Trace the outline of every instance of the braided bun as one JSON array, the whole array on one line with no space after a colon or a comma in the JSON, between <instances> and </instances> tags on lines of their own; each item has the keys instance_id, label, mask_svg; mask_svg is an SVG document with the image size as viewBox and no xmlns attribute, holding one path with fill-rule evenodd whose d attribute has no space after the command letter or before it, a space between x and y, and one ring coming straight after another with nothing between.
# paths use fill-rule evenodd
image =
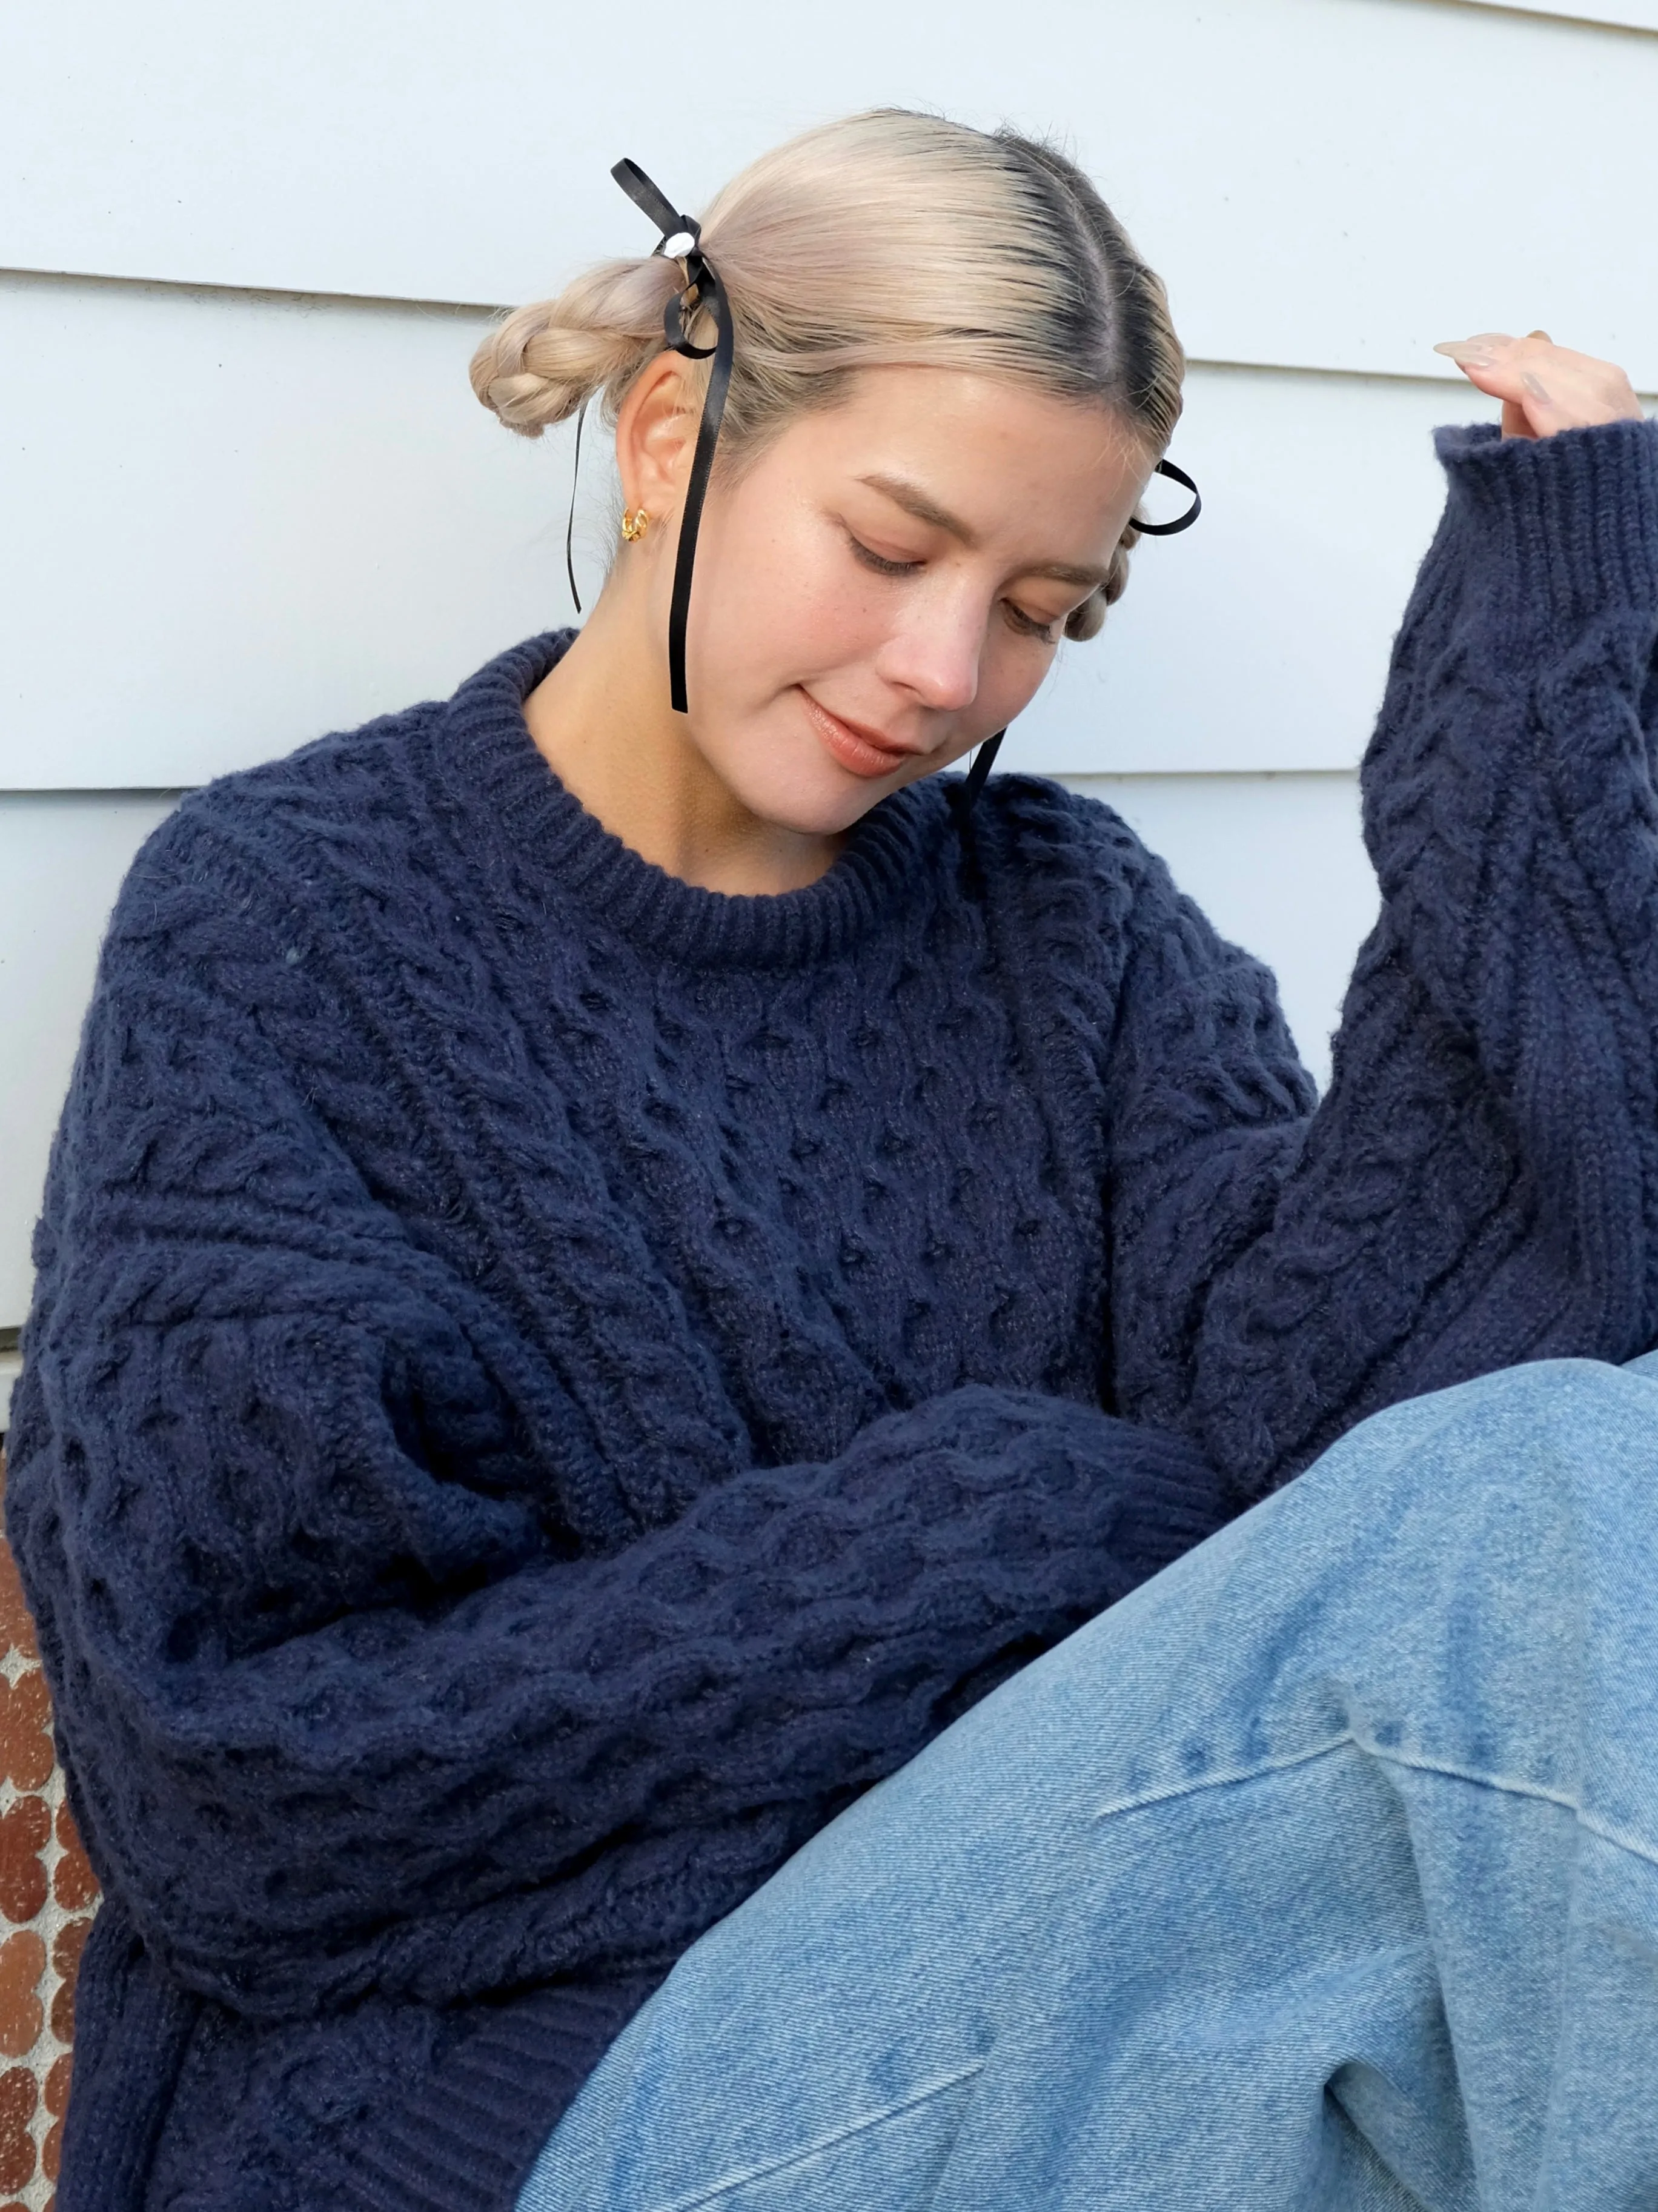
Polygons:
<instances>
[{"instance_id":1,"label":"braided bun","mask_svg":"<svg viewBox=\"0 0 1658 2212\"><path fill-rule=\"evenodd\" d=\"M1141 533L1132 520L1126 527L1112 555L1104 582L1070 615L1065 626L1066 637L1080 642L1097 635L1104 622L1107 611L1121 599L1129 580L1129 556Z\"/></svg>"},{"instance_id":2,"label":"braided bun","mask_svg":"<svg viewBox=\"0 0 1658 2212\"><path fill-rule=\"evenodd\" d=\"M585 402L601 392L612 416L636 373L662 348L664 307L685 280L682 265L659 255L604 263L577 277L556 299L517 308L486 336L472 358L470 373L475 395L508 428L529 438L575 413Z\"/></svg>"}]
</instances>

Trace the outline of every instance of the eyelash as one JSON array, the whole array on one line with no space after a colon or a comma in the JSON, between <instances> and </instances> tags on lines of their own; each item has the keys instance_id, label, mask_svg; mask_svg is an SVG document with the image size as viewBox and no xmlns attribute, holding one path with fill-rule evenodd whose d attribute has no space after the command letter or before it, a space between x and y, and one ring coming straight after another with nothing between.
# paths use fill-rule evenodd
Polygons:
<instances>
[{"instance_id":1,"label":"eyelash","mask_svg":"<svg viewBox=\"0 0 1658 2212\"><path fill-rule=\"evenodd\" d=\"M857 560L874 572L887 577L903 577L915 573L923 564L919 562L892 561L878 555L848 532L848 541ZM1058 643L1059 624L1039 623L1010 603L1005 603L1005 611L1011 624L1018 634L1050 645Z\"/></svg>"},{"instance_id":2,"label":"eyelash","mask_svg":"<svg viewBox=\"0 0 1658 2212\"><path fill-rule=\"evenodd\" d=\"M918 561L908 562L890 560L878 555L848 532L848 539L856 557L865 565L880 574L895 577L908 575L915 572L922 564Z\"/></svg>"}]
</instances>

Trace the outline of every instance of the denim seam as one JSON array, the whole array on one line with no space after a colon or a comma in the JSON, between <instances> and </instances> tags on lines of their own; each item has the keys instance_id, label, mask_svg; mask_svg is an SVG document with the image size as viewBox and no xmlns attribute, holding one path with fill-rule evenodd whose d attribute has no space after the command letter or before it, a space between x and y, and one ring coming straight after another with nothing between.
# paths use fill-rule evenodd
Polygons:
<instances>
[{"instance_id":1,"label":"denim seam","mask_svg":"<svg viewBox=\"0 0 1658 2212\"><path fill-rule=\"evenodd\" d=\"M1517 1795L1570 1811L1579 1824L1599 1838L1658 1867L1658 1847L1588 1811L1578 1797L1519 1778L1490 1774L1421 1756L1413 1757L1367 1741L1350 1730L1301 1752L1249 1765L1193 1778L1109 1802L1096 1809L1094 1817L1098 1821L1212 1790L1231 1787L1315 1761L1349 1746L1383 1765L1392 1765L1406 1770L1434 1773L1505 1794Z\"/></svg>"},{"instance_id":2,"label":"denim seam","mask_svg":"<svg viewBox=\"0 0 1658 2212\"><path fill-rule=\"evenodd\" d=\"M1571 1812L1580 1826L1603 1840L1655 1866L1658 1866L1658 1847L1588 1811L1578 1798L1517 1778L1496 1776L1424 1758L1404 1756L1395 1750L1370 1746L1354 1737L1355 1744L1381 1762L1409 1770L1435 1773L1497 1791L1546 1802Z\"/></svg>"},{"instance_id":3,"label":"denim seam","mask_svg":"<svg viewBox=\"0 0 1658 2212\"><path fill-rule=\"evenodd\" d=\"M1094 1817L1097 1821L1211 1790L1233 1786L1323 1758L1349 1745L1362 1748L1350 1730L1313 1747L1278 1759L1261 1761L1245 1768L1237 1768L1193 1777L1112 1801L1096 1809Z\"/></svg>"},{"instance_id":4,"label":"denim seam","mask_svg":"<svg viewBox=\"0 0 1658 2212\"><path fill-rule=\"evenodd\" d=\"M731 2190L779 2174L921 2105L983 2071L983 2060L936 2078L908 2095L790 2152L727 2175L691 2194L659 2203L653 2212L696 2212L696 2208L711 2204Z\"/></svg>"}]
</instances>

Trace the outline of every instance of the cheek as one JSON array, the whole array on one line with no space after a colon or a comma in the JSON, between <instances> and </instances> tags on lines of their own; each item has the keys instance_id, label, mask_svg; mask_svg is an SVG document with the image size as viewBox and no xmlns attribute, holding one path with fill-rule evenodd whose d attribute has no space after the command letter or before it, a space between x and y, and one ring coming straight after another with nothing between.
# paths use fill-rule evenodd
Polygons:
<instances>
[{"instance_id":1,"label":"cheek","mask_svg":"<svg viewBox=\"0 0 1658 2212\"><path fill-rule=\"evenodd\" d=\"M714 657L748 690L783 689L873 654L884 636L889 614L878 580L863 577L821 516L787 495L751 496L762 488L745 483L722 514L716 532L705 527L699 544L692 619Z\"/></svg>"},{"instance_id":2,"label":"cheek","mask_svg":"<svg viewBox=\"0 0 1658 2212\"><path fill-rule=\"evenodd\" d=\"M1023 637L1016 633L993 611L981 664L981 697L994 720L1005 725L1027 707L1052 672L1058 649Z\"/></svg>"}]
</instances>

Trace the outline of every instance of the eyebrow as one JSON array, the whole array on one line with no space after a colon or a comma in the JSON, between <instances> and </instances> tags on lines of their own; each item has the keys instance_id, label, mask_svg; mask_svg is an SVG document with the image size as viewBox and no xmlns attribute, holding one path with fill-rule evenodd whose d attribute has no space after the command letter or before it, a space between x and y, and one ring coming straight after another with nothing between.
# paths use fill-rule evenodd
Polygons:
<instances>
[{"instance_id":1,"label":"eyebrow","mask_svg":"<svg viewBox=\"0 0 1658 2212\"><path fill-rule=\"evenodd\" d=\"M906 478L878 472L859 478L859 482L885 496L914 519L941 530L970 550L979 543L978 536L969 525L931 498L921 488ZM1038 563L1022 573L1091 589L1097 588L1105 580L1105 569L1060 562Z\"/></svg>"}]
</instances>

